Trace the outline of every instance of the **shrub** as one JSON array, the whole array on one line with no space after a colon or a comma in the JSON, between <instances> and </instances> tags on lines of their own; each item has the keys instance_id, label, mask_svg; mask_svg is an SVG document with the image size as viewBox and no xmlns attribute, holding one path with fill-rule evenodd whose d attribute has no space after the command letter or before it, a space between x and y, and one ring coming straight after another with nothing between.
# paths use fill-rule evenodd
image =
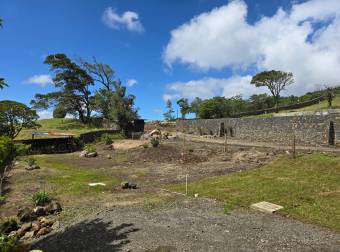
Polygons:
<instances>
[{"instance_id":1,"label":"shrub","mask_svg":"<svg viewBox=\"0 0 340 252\"><path fill-rule=\"evenodd\" d=\"M15 150L15 154L18 156L24 156L29 154L31 147L31 145L21 144L15 144L14 146Z\"/></svg>"},{"instance_id":2,"label":"shrub","mask_svg":"<svg viewBox=\"0 0 340 252\"><path fill-rule=\"evenodd\" d=\"M29 157L26 161L28 165L29 166L33 166L37 164L37 160L33 157Z\"/></svg>"},{"instance_id":3,"label":"shrub","mask_svg":"<svg viewBox=\"0 0 340 252\"><path fill-rule=\"evenodd\" d=\"M194 149L190 148L188 149L189 153L193 153L194 151Z\"/></svg>"},{"instance_id":4,"label":"shrub","mask_svg":"<svg viewBox=\"0 0 340 252\"><path fill-rule=\"evenodd\" d=\"M12 218L10 218L4 221L0 224L0 234L3 234L8 235L9 233L18 229L18 225L16 219Z\"/></svg>"},{"instance_id":5,"label":"shrub","mask_svg":"<svg viewBox=\"0 0 340 252\"><path fill-rule=\"evenodd\" d=\"M0 196L0 204L1 204L5 203L6 199L6 197L4 196Z\"/></svg>"},{"instance_id":6,"label":"shrub","mask_svg":"<svg viewBox=\"0 0 340 252\"><path fill-rule=\"evenodd\" d=\"M146 149L150 146L146 143L144 145L143 143L143 148Z\"/></svg>"},{"instance_id":7,"label":"shrub","mask_svg":"<svg viewBox=\"0 0 340 252\"><path fill-rule=\"evenodd\" d=\"M159 141L157 138L151 138L150 142L151 144L154 148L158 147L160 142Z\"/></svg>"},{"instance_id":8,"label":"shrub","mask_svg":"<svg viewBox=\"0 0 340 252\"><path fill-rule=\"evenodd\" d=\"M13 159L15 155L15 151L13 143L11 139L5 136L0 136L0 174L1 176L5 168L9 162Z\"/></svg>"},{"instance_id":9,"label":"shrub","mask_svg":"<svg viewBox=\"0 0 340 252\"><path fill-rule=\"evenodd\" d=\"M103 142L107 145L109 145L113 144L113 135L107 134L103 134L101 138L102 142Z\"/></svg>"},{"instance_id":10,"label":"shrub","mask_svg":"<svg viewBox=\"0 0 340 252\"><path fill-rule=\"evenodd\" d=\"M10 237L4 234L1 234L0 237L0 251L3 252L10 252L14 249L17 238L14 236L12 236Z\"/></svg>"},{"instance_id":11,"label":"shrub","mask_svg":"<svg viewBox=\"0 0 340 252\"><path fill-rule=\"evenodd\" d=\"M89 145L85 145L84 150L85 150L89 153L97 152L96 151L96 149L94 145L88 144Z\"/></svg>"},{"instance_id":12,"label":"shrub","mask_svg":"<svg viewBox=\"0 0 340 252\"><path fill-rule=\"evenodd\" d=\"M36 192L35 194L34 192L32 199L34 203L38 206L42 206L51 201L49 194L45 192Z\"/></svg>"}]
</instances>

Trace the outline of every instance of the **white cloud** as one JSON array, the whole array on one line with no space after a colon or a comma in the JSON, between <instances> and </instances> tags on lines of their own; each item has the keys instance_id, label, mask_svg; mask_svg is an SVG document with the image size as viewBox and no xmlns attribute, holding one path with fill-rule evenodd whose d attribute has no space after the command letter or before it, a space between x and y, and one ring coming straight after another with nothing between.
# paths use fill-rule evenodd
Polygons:
<instances>
[{"instance_id":1,"label":"white cloud","mask_svg":"<svg viewBox=\"0 0 340 252\"><path fill-rule=\"evenodd\" d=\"M293 72L295 79L295 84L288 88L289 93L300 94L326 84L331 85L339 84L340 80L339 70L340 66L340 0L311 0L306 2L293 4L292 9L288 11L279 8L274 16L261 18L254 25L247 22L247 4L241 0L234 0L223 6L195 17L171 32L171 38L163 53L164 62L169 66L177 62L196 68L204 70L230 68L247 73L246 69L254 69L258 71L274 69ZM238 85L234 84L235 88L239 90ZM210 93L215 89L211 88Z\"/></svg>"},{"instance_id":2,"label":"white cloud","mask_svg":"<svg viewBox=\"0 0 340 252\"><path fill-rule=\"evenodd\" d=\"M127 84L130 88L131 87L137 84L139 82L135 79L131 79L127 80Z\"/></svg>"},{"instance_id":3,"label":"white cloud","mask_svg":"<svg viewBox=\"0 0 340 252\"><path fill-rule=\"evenodd\" d=\"M198 80L193 80L186 82L178 82L172 83L167 85L167 93L163 97L164 101L168 99L173 100L181 98L187 98L191 100L197 97L204 99L210 98L216 96L221 96L230 97L238 95L242 95L243 97L247 98L251 95L257 93L263 93L267 91L263 88L257 88L250 84L251 76L240 76L236 75L229 78L205 78Z\"/></svg>"},{"instance_id":4,"label":"white cloud","mask_svg":"<svg viewBox=\"0 0 340 252\"><path fill-rule=\"evenodd\" d=\"M34 84L38 85L42 87L44 87L49 84L52 84L53 82L53 81L50 75L42 74L44 75L35 75L31 77L27 80L24 82L30 84Z\"/></svg>"},{"instance_id":5,"label":"white cloud","mask_svg":"<svg viewBox=\"0 0 340 252\"><path fill-rule=\"evenodd\" d=\"M42 110L44 111L38 111L37 113L39 117L39 119L48 119L53 118L53 112L46 110Z\"/></svg>"},{"instance_id":6,"label":"white cloud","mask_svg":"<svg viewBox=\"0 0 340 252\"><path fill-rule=\"evenodd\" d=\"M113 29L119 29L123 27L129 30L130 31L139 32L143 32L144 30L143 26L139 19L139 14L135 12L131 11L126 11L120 15L111 7L109 7L105 9L105 10L102 17L103 22L109 27Z\"/></svg>"}]
</instances>

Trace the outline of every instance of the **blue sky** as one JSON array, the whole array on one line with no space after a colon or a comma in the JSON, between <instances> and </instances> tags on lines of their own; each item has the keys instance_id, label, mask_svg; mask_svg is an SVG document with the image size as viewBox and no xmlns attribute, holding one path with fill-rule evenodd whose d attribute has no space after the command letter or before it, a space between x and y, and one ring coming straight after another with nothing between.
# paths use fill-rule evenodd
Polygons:
<instances>
[{"instance_id":1,"label":"blue sky","mask_svg":"<svg viewBox=\"0 0 340 252\"><path fill-rule=\"evenodd\" d=\"M253 88L249 83L250 76L258 71L266 69L278 69L292 71L296 77L296 83L287 93L299 93L316 89L322 85L335 85L339 78L334 72L340 65L339 37L336 31L340 31L339 19L340 5L338 0L317 0L303 1L277 0L244 1L196 0L146 0L142 1L134 0L60 0L56 1L40 0L0 0L0 16L4 21L4 28L0 30L0 76L5 78L10 87L0 91L0 99L8 99L17 100L28 104L36 93L45 93L54 90L53 84L49 83L49 69L43 62L45 56L54 53L65 53L71 57L89 59L95 56L97 61L110 64L116 72L116 77L121 79L125 84L130 83L128 91L137 97L136 104L140 109L141 118L161 120L165 105L164 100L169 98L174 101L181 97L192 98L196 96L207 98L216 95L230 96L240 94L246 98L254 92L265 92Z\"/></svg>"}]
</instances>

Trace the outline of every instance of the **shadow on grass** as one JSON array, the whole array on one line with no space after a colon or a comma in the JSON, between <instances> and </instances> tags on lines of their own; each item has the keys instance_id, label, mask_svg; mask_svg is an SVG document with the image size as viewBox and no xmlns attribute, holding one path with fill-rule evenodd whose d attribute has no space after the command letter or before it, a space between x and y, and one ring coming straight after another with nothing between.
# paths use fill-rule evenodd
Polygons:
<instances>
[{"instance_id":1,"label":"shadow on grass","mask_svg":"<svg viewBox=\"0 0 340 252\"><path fill-rule=\"evenodd\" d=\"M44 250L44 252L83 251L120 251L126 244L130 243L128 236L130 233L139 231L139 228L134 228L132 223L124 223L113 228L111 222L104 222L98 218L94 220L81 222L59 233L47 237L34 244L32 248Z\"/></svg>"}]
</instances>

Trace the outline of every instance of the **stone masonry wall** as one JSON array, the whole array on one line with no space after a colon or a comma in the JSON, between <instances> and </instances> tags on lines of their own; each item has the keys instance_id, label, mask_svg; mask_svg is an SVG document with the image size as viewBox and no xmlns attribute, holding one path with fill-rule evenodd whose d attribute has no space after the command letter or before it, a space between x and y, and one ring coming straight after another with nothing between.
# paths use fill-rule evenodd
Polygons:
<instances>
[{"instance_id":1,"label":"stone masonry wall","mask_svg":"<svg viewBox=\"0 0 340 252\"><path fill-rule=\"evenodd\" d=\"M178 130L184 132L193 134L208 135L220 134L221 123L224 123L224 127L227 133L228 137L247 141L270 142L279 144L290 145L292 144L294 131L295 133L297 143L303 145L317 146L322 145L328 145L328 138L330 122L334 122L335 136L335 143L340 143L340 114L336 113L326 113L324 114L294 116L290 116L266 118L233 118L211 119L198 119L178 120L176 124Z\"/></svg>"}]
</instances>

